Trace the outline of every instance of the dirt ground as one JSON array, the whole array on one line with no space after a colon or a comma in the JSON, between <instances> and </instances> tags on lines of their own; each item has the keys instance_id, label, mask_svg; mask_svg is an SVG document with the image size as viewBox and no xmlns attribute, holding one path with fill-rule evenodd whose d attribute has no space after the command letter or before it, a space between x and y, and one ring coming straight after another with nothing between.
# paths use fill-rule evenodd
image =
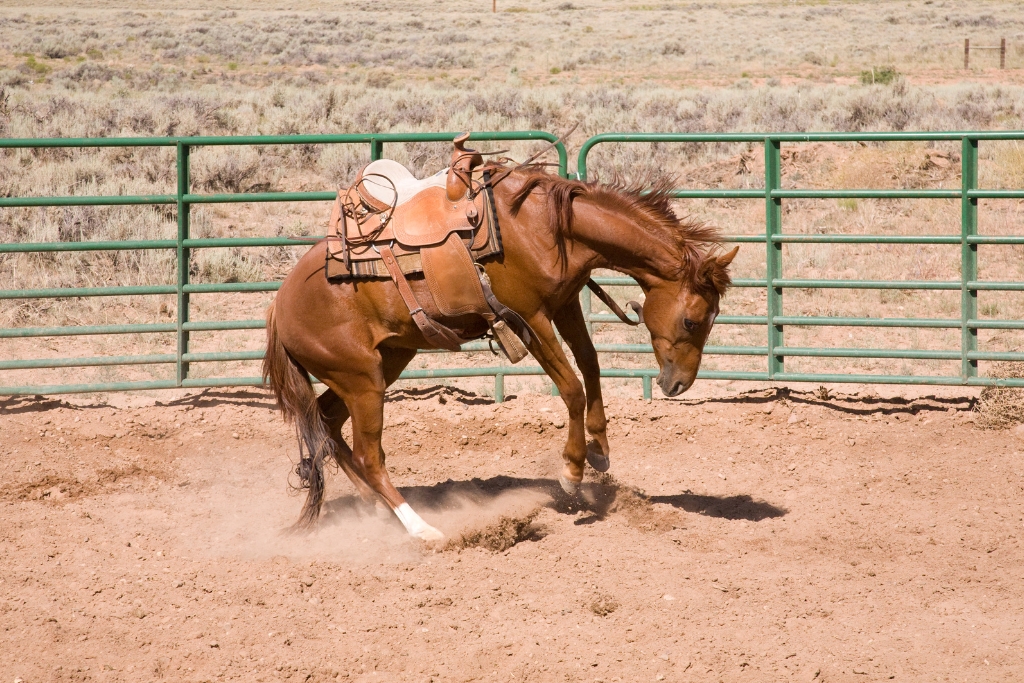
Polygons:
<instances>
[{"instance_id":1,"label":"dirt ground","mask_svg":"<svg viewBox=\"0 0 1024 683\"><path fill-rule=\"evenodd\" d=\"M415 509L449 537L433 547L409 539L394 519L359 504L343 474L332 473L322 527L311 536L282 533L297 517L302 497L289 492L287 478L297 454L294 439L263 392L223 390L152 397L112 395L104 399L5 399L0 409L0 681L606 681L1023 681L1024 591L1021 548L1024 430L985 431L972 424L974 398L920 393L916 398L760 390L677 400L610 399L613 478L590 476L581 500L566 499L555 480L565 433L561 400L540 395L520 395L501 405L454 388L394 391L387 406L389 468Z\"/></svg>"}]
</instances>

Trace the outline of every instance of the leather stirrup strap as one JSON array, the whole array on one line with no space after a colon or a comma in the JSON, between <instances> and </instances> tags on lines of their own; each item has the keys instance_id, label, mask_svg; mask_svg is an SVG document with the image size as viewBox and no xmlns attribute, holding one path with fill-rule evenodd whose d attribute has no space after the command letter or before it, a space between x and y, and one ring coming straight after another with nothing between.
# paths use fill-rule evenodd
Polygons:
<instances>
[{"instance_id":1,"label":"leather stirrup strap","mask_svg":"<svg viewBox=\"0 0 1024 683\"><path fill-rule=\"evenodd\" d=\"M586 284L601 301L606 304L617 317L623 322L632 326L636 326L644 322L642 305L635 301L629 301L626 305L638 315L638 320L634 321L622 310L610 295L608 295L591 277Z\"/></svg>"},{"instance_id":2,"label":"leather stirrup strap","mask_svg":"<svg viewBox=\"0 0 1024 683\"><path fill-rule=\"evenodd\" d=\"M491 288L489 278L481 277L481 284L488 304L498 318L506 322L527 346L531 344L536 335L529 324L517 313L500 302L494 294Z\"/></svg>"},{"instance_id":3,"label":"leather stirrup strap","mask_svg":"<svg viewBox=\"0 0 1024 683\"><path fill-rule=\"evenodd\" d=\"M401 270L390 246L380 246L379 252L386 267L389 272L410 312L411 317L427 341L434 346L452 351L460 350L462 340L449 328L430 319L419 304L404 274Z\"/></svg>"}]
</instances>

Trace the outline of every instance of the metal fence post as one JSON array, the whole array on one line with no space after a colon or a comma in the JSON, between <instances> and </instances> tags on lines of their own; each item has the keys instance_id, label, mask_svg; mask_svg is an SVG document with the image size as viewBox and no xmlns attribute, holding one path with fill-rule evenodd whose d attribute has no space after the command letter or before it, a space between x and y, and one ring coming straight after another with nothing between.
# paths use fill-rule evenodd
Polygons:
<instances>
[{"instance_id":1,"label":"metal fence post","mask_svg":"<svg viewBox=\"0 0 1024 683\"><path fill-rule=\"evenodd\" d=\"M503 403L505 395L504 392L504 375L500 373L496 373L494 376L494 397L495 403Z\"/></svg>"},{"instance_id":2,"label":"metal fence post","mask_svg":"<svg viewBox=\"0 0 1024 683\"><path fill-rule=\"evenodd\" d=\"M177 210L177 241L176 252L178 268L177 278L176 383L180 387L188 375L188 363L183 360L183 356L189 352L189 333L184 327L189 319L189 294L184 290L189 281L190 259L190 250L184 246L184 241L189 238L190 228L190 204L186 203L184 196L190 192L190 176L189 167L190 147L179 142L176 146L177 174L176 202Z\"/></svg>"},{"instance_id":3,"label":"metal fence post","mask_svg":"<svg viewBox=\"0 0 1024 683\"><path fill-rule=\"evenodd\" d=\"M962 211L961 246L961 377L966 385L969 377L976 377L978 373L978 362L967 357L969 353L978 350L977 329L969 327L970 321L977 319L977 290L970 289L970 283L978 279L978 245L969 243L968 238L977 234L977 199L969 196L971 190L977 189L978 181L978 140L965 137L962 141L962 188L961 207Z\"/></svg>"},{"instance_id":4,"label":"metal fence post","mask_svg":"<svg viewBox=\"0 0 1024 683\"><path fill-rule=\"evenodd\" d=\"M383 141L377 138L371 138L370 143L370 156L372 162L380 159L383 157Z\"/></svg>"},{"instance_id":5,"label":"metal fence post","mask_svg":"<svg viewBox=\"0 0 1024 683\"><path fill-rule=\"evenodd\" d=\"M773 236L781 234L782 230L781 198L773 197L772 192L781 188L781 141L769 138L765 138L765 187L766 209L766 269L768 333L767 337L768 365L768 375L770 379L779 373L784 372L784 358L775 354L775 349L783 346L783 326L775 323L775 316L781 316L783 311L782 288L775 286L775 281L782 278L782 243L773 240Z\"/></svg>"}]
</instances>

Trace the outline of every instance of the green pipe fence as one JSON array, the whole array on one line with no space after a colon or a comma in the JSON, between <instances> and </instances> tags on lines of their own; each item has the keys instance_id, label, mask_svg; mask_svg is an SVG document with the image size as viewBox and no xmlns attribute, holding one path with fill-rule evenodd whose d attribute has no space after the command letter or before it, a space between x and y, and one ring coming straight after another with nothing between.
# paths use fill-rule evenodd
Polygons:
<instances>
[{"instance_id":1,"label":"green pipe fence","mask_svg":"<svg viewBox=\"0 0 1024 683\"><path fill-rule=\"evenodd\" d=\"M764 145L765 167L764 189L677 189L676 198L756 199L765 201L764 235L731 235L726 241L765 244L766 278L734 280L734 286L766 289L768 315L719 315L718 324L764 326L766 334L764 346L706 346L706 354L765 357L767 363L762 371L701 370L699 378L710 379L785 382L1024 386L1024 379L978 376L978 361L1024 361L1024 353L978 350L978 329L1024 330L1024 321L978 319L978 291L1024 291L1024 282L978 281L977 245L1022 245L1024 236L977 235L978 199L1024 199L1024 190L978 189L978 142L1024 140L1024 131L992 132L767 134L601 134L586 140L578 155L576 178L586 180L588 155L596 145L615 143L758 143ZM0 360L0 370L167 364L175 366L174 378L165 380L47 385L0 386L0 395L20 395L260 385L260 377L190 377L190 364L220 361L249 361L262 359L263 351L191 352L190 333L264 328L264 320L192 321L189 316L191 294L276 291L280 282L191 284L189 270L191 250L209 248L291 246L296 242L282 237L193 239L190 235L190 209L195 204L332 201L336 192L265 192L203 195L191 193L190 154L197 147L237 145L369 144L371 159L382 158L385 143L449 142L455 133L366 134L157 138L47 139L0 139L0 148L173 147L176 151L176 183L175 194L118 196L1 197L0 207L174 205L177 218L176 239L155 240L0 244L0 254L92 251L175 250L177 269L176 283L164 285L0 290L0 299L24 299L142 295L175 295L177 302L175 323L17 328L0 328L0 339L89 335L175 333L175 354L22 360ZM960 141L963 184L960 189L918 190L812 190L782 188L781 144L808 142L888 142L893 141ZM961 280L948 281L792 279L783 277L783 245L799 243L960 245ZM812 235L783 233L783 199L837 199L959 199L961 203L961 235ZM832 288L961 291L959 319L786 316L783 310L784 289ZM838 326L892 328L960 329L960 348L939 350L791 347L785 344L784 331L787 326ZM798 373L785 371L785 357L871 358L962 361L959 376ZM503 401L505 376L544 375L540 367L497 366L406 370L401 379L494 377L495 401ZM554 135L541 131L475 132L471 139L481 141L544 141L556 143L559 174L568 176L566 149ZM602 377L641 378L644 397L650 400L657 369L604 368ZM593 312L590 291L583 290L581 301L589 330L596 324L621 324L615 316ZM653 353L650 344L597 344L601 353ZM599 285L637 286L629 277L596 277ZM462 347L467 352L487 350L487 343L471 342Z\"/></svg>"},{"instance_id":2,"label":"green pipe fence","mask_svg":"<svg viewBox=\"0 0 1024 683\"><path fill-rule=\"evenodd\" d=\"M767 316L720 316L716 323L766 326L767 346L708 348L706 352L766 356L765 372L755 373L760 380L780 382L861 383L988 386L1024 386L1024 378L978 377L978 361L1023 361L1024 352L979 352L977 335L979 329L1024 329L1024 320L978 320L977 295L978 291L1024 291L1024 282L978 281L978 245L1024 245L1024 236L978 236L978 199L1024 199L1024 190L991 190L978 188L978 142L1024 140L1024 131L991 132L755 134L602 134L586 140L579 153L576 178L587 179L587 157L596 145L612 143L682 143L691 144L733 142L761 143L764 148L765 168L764 189L742 189L676 190L673 195L680 198L730 199L761 199L765 201L765 235L727 236L726 242L764 242L766 251L766 279L734 281L734 286L766 288ZM781 147L783 143L824 142L895 142L900 141L959 141L961 145L961 189L914 190L853 189L837 190L787 189L781 187ZM961 200L961 235L796 235L783 233L783 199L837 199L842 198L896 199L957 199ZM947 281L794 279L783 277L783 245L788 243L835 244L901 244L960 245L961 280ZM818 316L786 316L782 310L785 289L820 289L825 288L881 290L944 290L961 292L960 319L824 317ZM840 326L905 328L961 329L960 349L939 350L791 347L784 345L785 326ZM785 357L939 360L961 360L961 370L958 376L882 375L786 372ZM583 305L591 322L610 322L609 317L590 314L590 293L584 290ZM751 372L716 372L716 378L750 379ZM599 284L629 285L629 278L598 279Z\"/></svg>"}]
</instances>

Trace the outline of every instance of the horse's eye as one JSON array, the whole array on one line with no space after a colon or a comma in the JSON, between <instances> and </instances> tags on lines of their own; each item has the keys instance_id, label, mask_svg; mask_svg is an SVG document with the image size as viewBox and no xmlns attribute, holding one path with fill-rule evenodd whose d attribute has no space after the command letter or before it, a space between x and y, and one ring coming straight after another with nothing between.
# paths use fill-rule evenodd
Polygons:
<instances>
[{"instance_id":1,"label":"horse's eye","mask_svg":"<svg viewBox=\"0 0 1024 683\"><path fill-rule=\"evenodd\" d=\"M689 332L693 332L697 327L697 323L692 320L688 318L684 320L684 325L685 329Z\"/></svg>"}]
</instances>

